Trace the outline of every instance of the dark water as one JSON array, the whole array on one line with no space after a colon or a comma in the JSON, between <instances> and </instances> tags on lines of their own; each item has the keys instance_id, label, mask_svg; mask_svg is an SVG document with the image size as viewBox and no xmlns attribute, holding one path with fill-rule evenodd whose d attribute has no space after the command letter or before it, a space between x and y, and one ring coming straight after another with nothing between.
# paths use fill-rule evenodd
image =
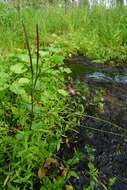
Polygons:
<instances>
[{"instance_id":1,"label":"dark water","mask_svg":"<svg viewBox=\"0 0 127 190\"><path fill-rule=\"evenodd\" d=\"M101 174L101 178L104 183L107 184L110 178L115 176L117 179L115 184L109 190L127 190L127 67L109 67L104 65L100 65L93 63L89 60L83 57L75 57L67 61L69 65L72 70L72 75L75 83L79 83L83 84L89 88L90 94L93 97L97 95L96 90L104 90L103 99L103 111L98 110L95 105L89 105L87 108L87 112L90 117L82 116L80 128L78 127L79 134L76 133L70 134L71 138L70 146L68 147L64 146L64 147L61 151L62 158L65 159L71 158L73 153L75 149L79 149L83 156L85 153L85 147L87 144L91 145L96 149L95 158L94 164L99 170ZM74 170L79 174L80 178L79 180L74 179L73 183L76 189L82 190L84 185L89 181L89 178L86 171L87 165L85 160L81 160L79 164L75 165ZM103 189L102 187L98 187L99 190ZM86 102L83 103L86 104Z\"/></svg>"},{"instance_id":2,"label":"dark water","mask_svg":"<svg viewBox=\"0 0 127 190\"><path fill-rule=\"evenodd\" d=\"M86 60L84 59L86 58L81 57L80 56L78 61L78 57L73 59L70 62L70 67L72 70L72 75L74 79L81 80L84 78L85 79L87 78L89 80L95 80L109 82L120 84L127 84L127 67L110 67L103 65L90 62L92 61Z\"/></svg>"}]
</instances>

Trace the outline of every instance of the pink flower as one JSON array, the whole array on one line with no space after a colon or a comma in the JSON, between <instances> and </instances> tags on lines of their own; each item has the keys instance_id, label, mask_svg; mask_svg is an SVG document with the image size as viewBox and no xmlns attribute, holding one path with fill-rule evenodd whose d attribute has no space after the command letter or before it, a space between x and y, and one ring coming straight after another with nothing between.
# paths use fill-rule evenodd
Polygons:
<instances>
[{"instance_id":1,"label":"pink flower","mask_svg":"<svg viewBox=\"0 0 127 190\"><path fill-rule=\"evenodd\" d=\"M76 90L73 85L68 85L67 90L68 88L68 91L71 96L75 96L76 94Z\"/></svg>"}]
</instances>

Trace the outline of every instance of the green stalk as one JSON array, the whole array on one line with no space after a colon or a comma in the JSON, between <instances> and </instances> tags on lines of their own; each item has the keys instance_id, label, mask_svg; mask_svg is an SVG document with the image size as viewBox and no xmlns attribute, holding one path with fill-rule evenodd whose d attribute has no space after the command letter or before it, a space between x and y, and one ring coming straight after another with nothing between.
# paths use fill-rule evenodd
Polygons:
<instances>
[{"instance_id":1,"label":"green stalk","mask_svg":"<svg viewBox=\"0 0 127 190\"><path fill-rule=\"evenodd\" d=\"M32 55L30 46L29 41L28 35L26 29L25 25L22 19L22 24L25 37L26 44L28 52L30 65L31 73L31 106L30 121L30 130L32 126L32 123L34 115L34 72L33 68Z\"/></svg>"},{"instance_id":2,"label":"green stalk","mask_svg":"<svg viewBox=\"0 0 127 190\"><path fill-rule=\"evenodd\" d=\"M36 86L37 81L39 74L39 32L38 23L36 26L36 71L35 76L34 89Z\"/></svg>"}]
</instances>

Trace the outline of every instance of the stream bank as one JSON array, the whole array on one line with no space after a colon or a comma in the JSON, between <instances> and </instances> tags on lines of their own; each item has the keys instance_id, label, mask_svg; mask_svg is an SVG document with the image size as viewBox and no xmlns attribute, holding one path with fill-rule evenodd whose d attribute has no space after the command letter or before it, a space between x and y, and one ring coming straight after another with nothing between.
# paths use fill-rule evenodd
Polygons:
<instances>
[{"instance_id":1,"label":"stream bank","mask_svg":"<svg viewBox=\"0 0 127 190\"><path fill-rule=\"evenodd\" d=\"M87 106L87 110L88 116L82 117L80 127L78 127L78 133L73 131L73 134L66 134L70 140L68 147L65 143L58 156L62 159L66 160L72 158L75 150L79 150L82 155L85 155L86 153L85 149L86 145L91 145L96 149L94 164L99 170L101 174L101 178L104 184L107 184L110 178L116 177L116 182L109 190L127 190L127 67L111 67L101 64L103 65L93 63L92 61L84 57L80 56L76 56L66 61L72 71L72 76L75 83L79 83L83 84L89 89L91 97L94 98L96 95L98 90L104 91L103 100L103 108L101 111L96 109L96 106L92 105ZM83 190L83 188L89 181L89 177L87 173L87 164L88 164L86 160L82 160L72 168L80 175L79 181L73 177L72 182L76 190ZM95 190L101 190L104 188L98 186Z\"/></svg>"}]
</instances>

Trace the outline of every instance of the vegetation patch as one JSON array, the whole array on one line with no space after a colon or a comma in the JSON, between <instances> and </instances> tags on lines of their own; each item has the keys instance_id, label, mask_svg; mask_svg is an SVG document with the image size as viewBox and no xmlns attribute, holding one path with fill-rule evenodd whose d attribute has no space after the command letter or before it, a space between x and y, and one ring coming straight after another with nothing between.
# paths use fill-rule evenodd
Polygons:
<instances>
[{"instance_id":1,"label":"vegetation patch","mask_svg":"<svg viewBox=\"0 0 127 190\"><path fill-rule=\"evenodd\" d=\"M103 178L103 172L101 168L97 168L98 150L95 150L89 140L94 139L98 136L92 134L90 130L98 131L104 134L108 132L105 128L99 128L93 127L93 119L96 126L97 115L105 113L104 101L114 101L110 96L106 96L107 89L93 89L88 85L72 79L72 71L65 63L66 58L72 58L73 55L81 55L81 57L88 57L93 61L91 65L103 63L107 66L102 68L104 69L109 65L126 65L127 57L127 7L120 6L109 9L101 5L90 9L86 2L79 6L73 6L67 1L45 1L34 1L29 2L24 0L20 5L19 1L4 3L0 3L0 105L0 189L7 190L63 190L61 189L70 190L96 190L98 189L111 190L118 178L114 175L108 176L108 181ZM101 127L106 123L111 127L111 124L114 128L119 125L101 119ZM119 130L114 132L109 131L110 134L116 134ZM78 166L82 166L82 162L84 166L78 170ZM82 182L82 175L86 177ZM88 129L87 123L92 128ZM121 146L116 150L121 151ZM87 67L90 61L87 59ZM93 80L91 76L89 83ZM92 121L87 120L86 118L92 119ZM86 130L81 130L83 126ZM103 78L108 75L103 75ZM85 78L86 83L88 78ZM116 78L117 83L119 78Z\"/></svg>"}]
</instances>

